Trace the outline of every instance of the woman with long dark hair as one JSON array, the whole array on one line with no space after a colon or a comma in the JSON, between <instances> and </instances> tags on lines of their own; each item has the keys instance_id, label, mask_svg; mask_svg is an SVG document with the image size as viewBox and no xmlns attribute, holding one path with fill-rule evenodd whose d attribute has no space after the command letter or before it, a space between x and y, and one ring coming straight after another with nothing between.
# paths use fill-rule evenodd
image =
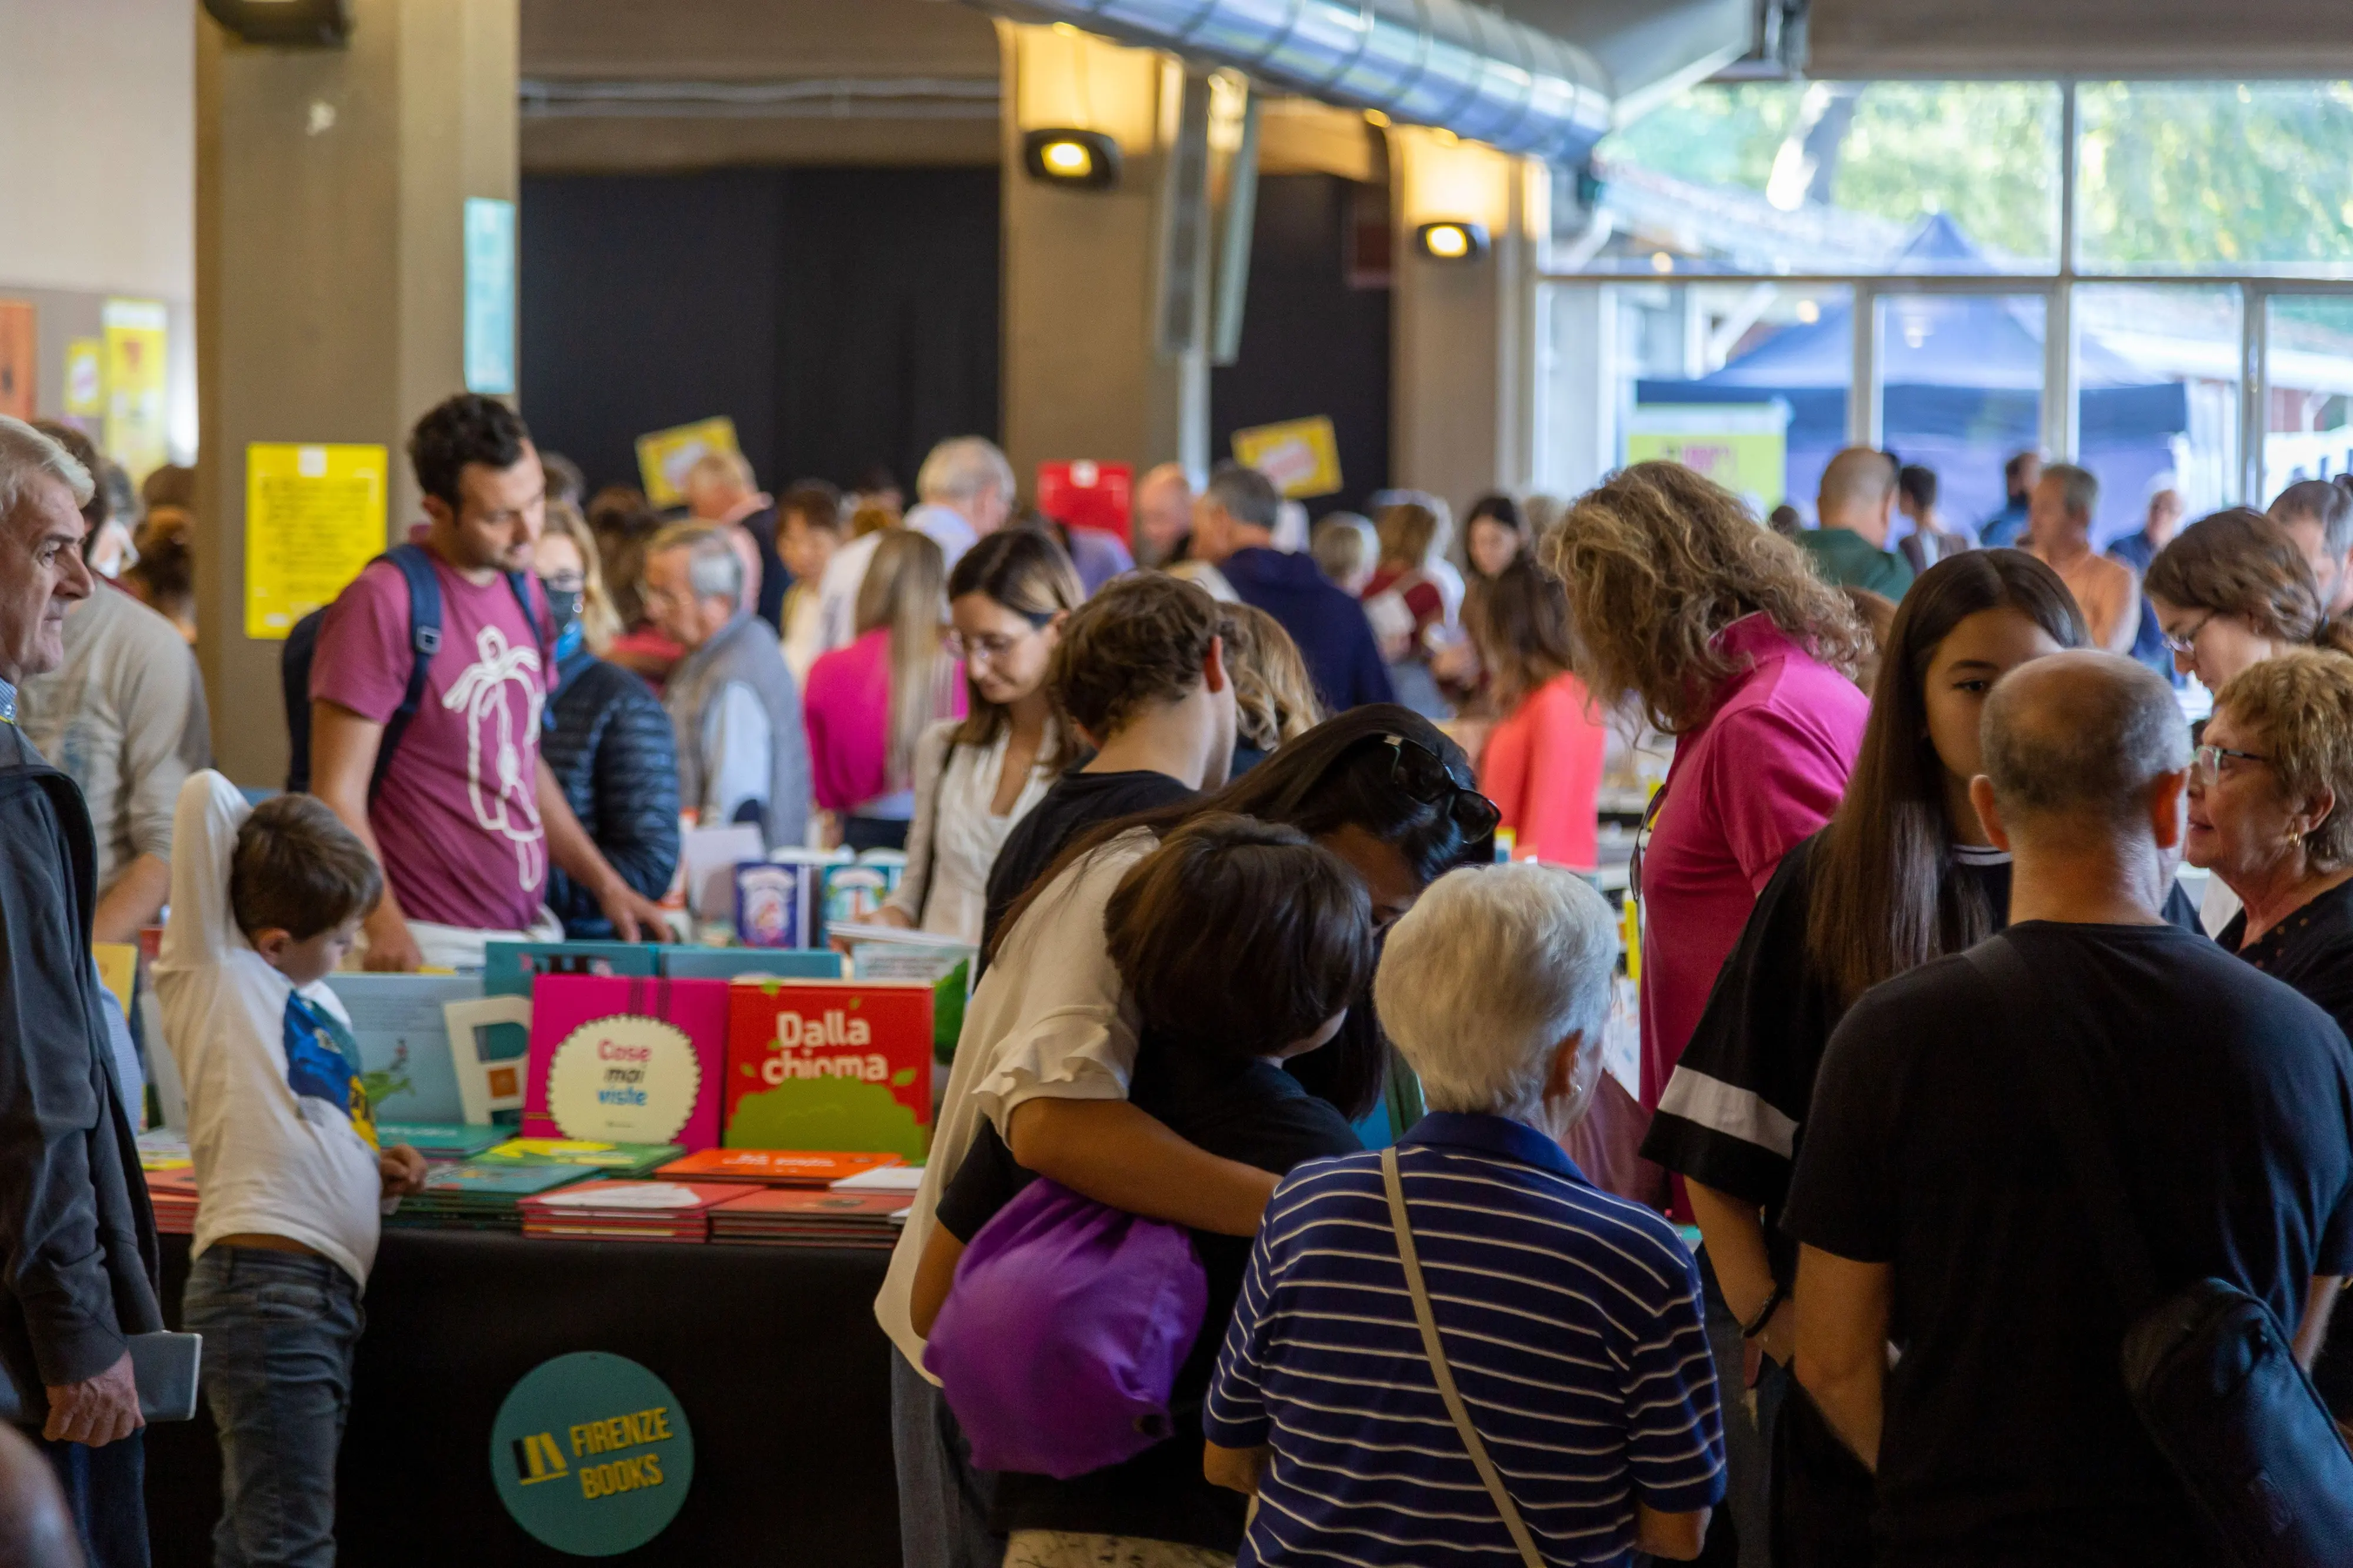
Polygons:
<instances>
[{"instance_id":1,"label":"woman with long dark hair","mask_svg":"<svg viewBox=\"0 0 2353 1568\"><path fill-rule=\"evenodd\" d=\"M1864 990L1924 963L1966 949L2008 923L2009 857L1992 849L1967 792L1980 765L1978 720L1987 692L2022 662L2086 643L2084 623L2067 587L2047 565L2020 551L2002 549L1962 553L1931 566L1906 595L1885 645L1862 742L1842 801L1828 826L1787 853L1757 904L1666 1089L1642 1152L1683 1177L1712 1268L1749 1348L1765 1425L1788 1385L1797 1247L1777 1226L1824 1046L1840 1018ZM1866 1561L1870 1477L1806 1433L1786 1406L1774 1442L1775 1562L1782 1567ZM2178 891L2170 912L2195 921Z\"/></svg>"},{"instance_id":2,"label":"woman with long dark hair","mask_svg":"<svg viewBox=\"0 0 2353 1568\"><path fill-rule=\"evenodd\" d=\"M997 1128L1020 1165L1116 1209L1222 1235L1252 1236L1277 1181L1270 1173L1206 1153L1125 1100L1137 1049L1134 1014L1105 940L1105 908L1124 876L1173 829L1208 812L1229 813L1295 827L1344 861L1364 886L1376 931L1398 918L1440 874L1492 858L1495 807L1476 791L1462 751L1411 710L1385 703L1354 709L1281 747L1258 767L1212 795L1097 826L1069 846L1002 919L991 963L970 1001L922 1184L877 1303L877 1315L903 1354L894 1364L892 1397L903 1529L944 1546L961 1568L981 1559L952 1543L975 1537L973 1479L941 1436L944 1410L918 1373L923 1344L910 1318L911 1294L942 1190L971 1147L984 1118ZM1367 994L1358 998L1331 1042L1288 1064L1302 1084L1356 1121L1380 1104L1388 1055Z\"/></svg>"}]
</instances>

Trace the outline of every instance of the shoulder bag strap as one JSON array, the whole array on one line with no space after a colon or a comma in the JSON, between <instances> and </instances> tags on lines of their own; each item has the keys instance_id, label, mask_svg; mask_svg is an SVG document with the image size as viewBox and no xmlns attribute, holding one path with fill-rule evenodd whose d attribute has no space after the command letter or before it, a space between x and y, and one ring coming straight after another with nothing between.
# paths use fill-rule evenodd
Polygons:
<instances>
[{"instance_id":1,"label":"shoulder bag strap","mask_svg":"<svg viewBox=\"0 0 2353 1568\"><path fill-rule=\"evenodd\" d=\"M419 710L426 692L431 665L441 645L442 606L439 587L428 554L420 544L403 543L385 553L404 577L409 603L411 664L402 700L384 725L368 793L371 802L382 787L394 755L411 720Z\"/></svg>"},{"instance_id":2,"label":"shoulder bag strap","mask_svg":"<svg viewBox=\"0 0 2353 1568\"><path fill-rule=\"evenodd\" d=\"M941 797L944 791L948 773L954 763L958 742L952 731L934 787L931 826L927 839L923 887L915 913L914 925L920 931L934 889L942 813Z\"/></svg>"},{"instance_id":3,"label":"shoulder bag strap","mask_svg":"<svg viewBox=\"0 0 2353 1568\"><path fill-rule=\"evenodd\" d=\"M2095 1233L2112 1284L2119 1290L2128 1321L2135 1320L2158 1302L2158 1282L2143 1230L2134 1215L2116 1161L2108 1118L2084 1077L2080 1052L2048 1026L2054 1015L2041 979L2005 934L1997 933L1963 954L1992 993L2015 1034L2014 1056L2024 1058L2028 1078L2041 1092L2080 1201Z\"/></svg>"},{"instance_id":4,"label":"shoulder bag strap","mask_svg":"<svg viewBox=\"0 0 2353 1568\"><path fill-rule=\"evenodd\" d=\"M1546 1568L1544 1560L1473 1425L1455 1383L1439 1335L1407 1214L1395 1145L1381 1151L1381 1170L1394 1235L1425 1351L1437 1387L1471 1458L1527 1568Z\"/></svg>"}]
</instances>

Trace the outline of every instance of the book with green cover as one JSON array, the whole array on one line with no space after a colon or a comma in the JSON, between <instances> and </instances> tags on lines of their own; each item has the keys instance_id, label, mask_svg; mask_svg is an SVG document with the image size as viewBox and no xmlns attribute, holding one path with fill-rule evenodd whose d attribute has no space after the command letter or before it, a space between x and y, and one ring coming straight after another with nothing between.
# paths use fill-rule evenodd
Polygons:
<instances>
[{"instance_id":1,"label":"book with green cover","mask_svg":"<svg viewBox=\"0 0 2353 1568\"><path fill-rule=\"evenodd\" d=\"M677 1143L656 1144L541 1138L520 1138L504 1141L475 1156L475 1163L488 1168L563 1167L615 1178L643 1174L681 1157L686 1151Z\"/></svg>"},{"instance_id":2,"label":"book with green cover","mask_svg":"<svg viewBox=\"0 0 2353 1568\"><path fill-rule=\"evenodd\" d=\"M438 1166L428 1173L424 1193L404 1197L385 1224L396 1226L430 1226L513 1231L520 1228L519 1199L594 1175L592 1169L575 1165L532 1165L473 1161Z\"/></svg>"},{"instance_id":3,"label":"book with green cover","mask_svg":"<svg viewBox=\"0 0 2353 1568\"><path fill-rule=\"evenodd\" d=\"M381 1145L387 1148L403 1143L412 1146L429 1160L466 1160L508 1140L510 1129L459 1123L385 1121L376 1124Z\"/></svg>"}]
</instances>

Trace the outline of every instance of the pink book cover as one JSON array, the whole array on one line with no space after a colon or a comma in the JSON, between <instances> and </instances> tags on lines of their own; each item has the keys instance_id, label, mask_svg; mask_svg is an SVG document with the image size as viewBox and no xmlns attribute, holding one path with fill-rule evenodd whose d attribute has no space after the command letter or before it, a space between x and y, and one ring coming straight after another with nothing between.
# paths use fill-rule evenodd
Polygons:
<instances>
[{"instance_id":1,"label":"pink book cover","mask_svg":"<svg viewBox=\"0 0 2353 1568\"><path fill-rule=\"evenodd\" d=\"M543 975L533 980L523 1132L526 1136L680 1145L689 1152L712 1147L719 1142L721 1093L729 1027L729 986L723 980Z\"/></svg>"}]
</instances>

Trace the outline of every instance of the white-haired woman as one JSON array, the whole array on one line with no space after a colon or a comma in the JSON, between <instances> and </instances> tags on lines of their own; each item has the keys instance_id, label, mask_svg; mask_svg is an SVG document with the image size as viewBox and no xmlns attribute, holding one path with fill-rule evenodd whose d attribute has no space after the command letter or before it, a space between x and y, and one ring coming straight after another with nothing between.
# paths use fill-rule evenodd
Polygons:
<instances>
[{"instance_id":1,"label":"white-haired woman","mask_svg":"<svg viewBox=\"0 0 2353 1568\"><path fill-rule=\"evenodd\" d=\"M1339 1556L1365 1540L1445 1542L1451 1561L1512 1562L1515 1537L1573 1542L1581 1561L1615 1561L1631 1549L1681 1560L1697 1556L1725 1479L1721 1426L1694 1259L1662 1215L1589 1184L1558 1143L1592 1100L1617 952L1614 918L1601 898L1571 872L1526 864L1454 871L1436 881L1389 933L1374 989L1382 1026L1420 1077L1430 1111L1390 1151L1303 1164L1278 1187L1258 1238L1205 1411L1209 1479L1261 1496L1243 1557L1258 1562ZM1411 1456L1411 1463L1384 1465L1380 1487L1360 1485L1365 1457ZM1450 1398L1425 1346L1440 1345L1460 1394ZM1474 1467L1474 1441L1493 1462Z\"/></svg>"}]
</instances>

